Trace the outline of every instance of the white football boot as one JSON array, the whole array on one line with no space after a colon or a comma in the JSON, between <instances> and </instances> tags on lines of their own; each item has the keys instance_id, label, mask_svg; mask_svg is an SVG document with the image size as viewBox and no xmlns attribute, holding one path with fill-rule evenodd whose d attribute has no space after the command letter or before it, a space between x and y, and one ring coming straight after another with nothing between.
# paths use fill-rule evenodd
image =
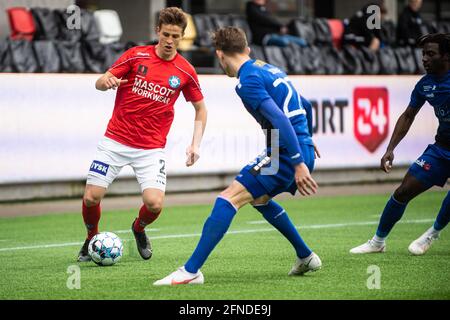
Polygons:
<instances>
[{"instance_id":1,"label":"white football boot","mask_svg":"<svg viewBox=\"0 0 450 320\"><path fill-rule=\"evenodd\" d=\"M313 272L318 270L321 269L322 263L318 255L313 252L310 256L307 257L302 259L298 258L291 270L288 274L289 276L302 275L309 271Z\"/></svg>"},{"instance_id":2,"label":"white football boot","mask_svg":"<svg viewBox=\"0 0 450 320\"><path fill-rule=\"evenodd\" d=\"M171 285L196 284L204 284L204 276L200 270L195 274L187 272L183 266L174 272L162 279L156 281L152 284L156 286Z\"/></svg>"},{"instance_id":3,"label":"white football boot","mask_svg":"<svg viewBox=\"0 0 450 320\"><path fill-rule=\"evenodd\" d=\"M434 240L438 239L438 235L433 235L430 231L433 229L431 228L428 230L422 235L411 243L408 248L409 252L414 255L422 255L424 254L428 251L432 244Z\"/></svg>"},{"instance_id":4,"label":"white football boot","mask_svg":"<svg viewBox=\"0 0 450 320\"><path fill-rule=\"evenodd\" d=\"M372 239L367 242L350 250L350 253L357 254L376 253L384 253L386 249L386 248L385 244L380 245L376 244Z\"/></svg>"}]
</instances>

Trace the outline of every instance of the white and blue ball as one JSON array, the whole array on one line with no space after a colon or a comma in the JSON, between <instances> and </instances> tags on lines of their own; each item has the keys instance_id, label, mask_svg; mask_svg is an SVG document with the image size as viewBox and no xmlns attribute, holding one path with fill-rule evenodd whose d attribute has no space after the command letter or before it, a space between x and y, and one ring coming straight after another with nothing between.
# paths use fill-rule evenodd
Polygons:
<instances>
[{"instance_id":1,"label":"white and blue ball","mask_svg":"<svg viewBox=\"0 0 450 320\"><path fill-rule=\"evenodd\" d=\"M94 236L91 240L89 244L88 249L89 254L94 262L98 265L103 266L109 266L114 264L118 262L122 258L123 252L123 245L121 239L115 234L111 232L103 232Z\"/></svg>"}]
</instances>

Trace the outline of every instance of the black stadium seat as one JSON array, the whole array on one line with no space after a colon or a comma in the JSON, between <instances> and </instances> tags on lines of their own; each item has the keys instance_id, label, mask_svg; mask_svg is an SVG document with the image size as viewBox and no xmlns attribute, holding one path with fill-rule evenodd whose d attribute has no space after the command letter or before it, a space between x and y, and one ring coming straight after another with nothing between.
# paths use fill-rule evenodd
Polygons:
<instances>
[{"instance_id":1,"label":"black stadium seat","mask_svg":"<svg viewBox=\"0 0 450 320\"><path fill-rule=\"evenodd\" d=\"M399 47L394 50L398 65L398 73L401 74L414 74L416 71L416 64L413 52L411 48L409 47Z\"/></svg>"},{"instance_id":2,"label":"black stadium seat","mask_svg":"<svg viewBox=\"0 0 450 320\"><path fill-rule=\"evenodd\" d=\"M332 41L332 36L330 27L328 23L328 20L324 18L317 18L313 20L312 25L314 30L315 36L315 45L320 46L332 46L333 42Z\"/></svg>"},{"instance_id":3,"label":"black stadium seat","mask_svg":"<svg viewBox=\"0 0 450 320\"><path fill-rule=\"evenodd\" d=\"M9 49L9 42L5 40L4 41L0 41L0 72L12 72L14 71L12 65L12 58L11 53Z\"/></svg>"},{"instance_id":4,"label":"black stadium seat","mask_svg":"<svg viewBox=\"0 0 450 320\"><path fill-rule=\"evenodd\" d=\"M253 59L257 59L265 61L265 57L264 55L263 48L262 47L257 45L252 44L249 46L251 51L250 52L250 57Z\"/></svg>"},{"instance_id":5,"label":"black stadium seat","mask_svg":"<svg viewBox=\"0 0 450 320\"><path fill-rule=\"evenodd\" d=\"M284 57L282 50L282 48L275 46L266 46L264 47L263 48L264 54L268 63L281 68L284 70L282 71L287 71L287 63Z\"/></svg>"},{"instance_id":6,"label":"black stadium seat","mask_svg":"<svg viewBox=\"0 0 450 320\"><path fill-rule=\"evenodd\" d=\"M83 73L85 70L85 66L82 53L81 42L59 41L55 43L59 54L61 58L61 64L62 72L75 73Z\"/></svg>"},{"instance_id":7,"label":"black stadium seat","mask_svg":"<svg viewBox=\"0 0 450 320\"><path fill-rule=\"evenodd\" d=\"M45 40L33 41L33 47L36 55L36 59L39 67L39 72L50 73L57 73L61 71L61 63L59 55L55 45L52 41Z\"/></svg>"},{"instance_id":8,"label":"black stadium seat","mask_svg":"<svg viewBox=\"0 0 450 320\"><path fill-rule=\"evenodd\" d=\"M373 51L366 47L362 47L360 49L359 48L360 56L363 68L363 73L365 74L372 75L376 75L380 73L380 65L378 55Z\"/></svg>"},{"instance_id":9,"label":"black stadium seat","mask_svg":"<svg viewBox=\"0 0 450 320\"><path fill-rule=\"evenodd\" d=\"M23 40L9 40L9 47L12 59L12 66L16 72L27 73L33 73L38 71L39 67L33 50L33 46L31 41Z\"/></svg>"},{"instance_id":10,"label":"black stadium seat","mask_svg":"<svg viewBox=\"0 0 450 320\"><path fill-rule=\"evenodd\" d=\"M290 32L294 35L304 39L307 43L308 45L312 45L315 43L316 39L315 31L313 25L312 21L301 18L297 18L299 19L292 20L288 25Z\"/></svg>"},{"instance_id":11,"label":"black stadium seat","mask_svg":"<svg viewBox=\"0 0 450 320\"><path fill-rule=\"evenodd\" d=\"M347 74L351 74L358 75L363 74L364 71L362 63L361 58L360 52L354 47L350 45L347 45L343 47L343 53L344 61L343 59L344 67L344 73Z\"/></svg>"},{"instance_id":12,"label":"black stadium seat","mask_svg":"<svg viewBox=\"0 0 450 320\"><path fill-rule=\"evenodd\" d=\"M342 51L341 51L337 49L333 46L327 48L323 49L322 48L323 52L322 58L324 63L325 69L326 74L333 75L340 75L344 74L345 70L344 69L344 57Z\"/></svg>"},{"instance_id":13,"label":"black stadium seat","mask_svg":"<svg viewBox=\"0 0 450 320\"><path fill-rule=\"evenodd\" d=\"M59 35L59 28L58 24L59 22L56 15L55 15L54 11L47 8L42 8L32 8L30 9L36 23L37 31L35 36L35 40L54 40L58 39Z\"/></svg>"},{"instance_id":14,"label":"black stadium seat","mask_svg":"<svg viewBox=\"0 0 450 320\"><path fill-rule=\"evenodd\" d=\"M230 15L230 21L231 25L243 29L246 34L248 43L251 44L253 39L251 31L245 16L239 15Z\"/></svg>"},{"instance_id":15,"label":"black stadium seat","mask_svg":"<svg viewBox=\"0 0 450 320\"><path fill-rule=\"evenodd\" d=\"M306 74L310 74L321 75L326 74L325 64L323 58L323 54L320 48L315 46L309 47L301 48L302 58L305 61L304 66Z\"/></svg>"},{"instance_id":16,"label":"black stadium seat","mask_svg":"<svg viewBox=\"0 0 450 320\"><path fill-rule=\"evenodd\" d=\"M381 48L378 52L378 54L380 65L380 73L382 74L386 74L390 75L395 74L398 72L398 65L394 49L393 49L389 47L383 47L385 48Z\"/></svg>"},{"instance_id":17,"label":"black stadium seat","mask_svg":"<svg viewBox=\"0 0 450 320\"><path fill-rule=\"evenodd\" d=\"M212 46L211 34L214 30L214 25L211 19L210 15L204 14L197 14L193 16L193 18L197 32L197 36L195 42L195 44L201 47L208 47Z\"/></svg>"},{"instance_id":18,"label":"black stadium seat","mask_svg":"<svg viewBox=\"0 0 450 320\"><path fill-rule=\"evenodd\" d=\"M306 73L304 64L307 62L306 59L303 59L302 54L301 48L297 45L293 44L291 44L284 48L283 49L283 53L286 59L288 68L287 70L289 73L296 74L304 74Z\"/></svg>"}]
</instances>

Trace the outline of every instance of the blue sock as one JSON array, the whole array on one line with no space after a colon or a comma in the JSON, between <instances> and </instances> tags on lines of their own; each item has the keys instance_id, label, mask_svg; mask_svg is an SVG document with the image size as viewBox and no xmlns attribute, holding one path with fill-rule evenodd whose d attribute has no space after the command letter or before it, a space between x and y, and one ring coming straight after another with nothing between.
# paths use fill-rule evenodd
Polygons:
<instances>
[{"instance_id":1,"label":"blue sock","mask_svg":"<svg viewBox=\"0 0 450 320\"><path fill-rule=\"evenodd\" d=\"M215 247L223 237L230 225L233 218L237 211L235 207L226 199L218 197L216 201L210 216L207 219L203 228L201 237L197 246L191 257L189 259L184 266L186 271L193 273L195 273L199 270Z\"/></svg>"},{"instance_id":2,"label":"blue sock","mask_svg":"<svg viewBox=\"0 0 450 320\"><path fill-rule=\"evenodd\" d=\"M265 205L254 206L254 208L260 212L268 222L272 225L286 237L294 247L299 258L304 258L309 256L312 252L303 240L294 225L293 225L284 209L274 201L271 200Z\"/></svg>"},{"instance_id":3,"label":"blue sock","mask_svg":"<svg viewBox=\"0 0 450 320\"><path fill-rule=\"evenodd\" d=\"M392 195L387 203L381 217L376 234L378 237L383 238L387 237L393 227L395 223L399 221L403 215L407 205L407 203L401 203L396 200Z\"/></svg>"},{"instance_id":4,"label":"blue sock","mask_svg":"<svg viewBox=\"0 0 450 320\"><path fill-rule=\"evenodd\" d=\"M440 231L446 227L450 220L450 190L447 194L447 195L442 204L440 211L434 224L434 229L438 231Z\"/></svg>"}]
</instances>

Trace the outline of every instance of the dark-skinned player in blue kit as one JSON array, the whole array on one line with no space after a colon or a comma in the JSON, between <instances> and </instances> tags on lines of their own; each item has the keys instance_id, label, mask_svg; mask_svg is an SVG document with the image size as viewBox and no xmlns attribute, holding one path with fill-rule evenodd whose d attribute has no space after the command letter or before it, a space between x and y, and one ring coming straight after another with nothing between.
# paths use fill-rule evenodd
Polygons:
<instances>
[{"instance_id":1,"label":"dark-skinned player in blue kit","mask_svg":"<svg viewBox=\"0 0 450 320\"><path fill-rule=\"evenodd\" d=\"M285 72L274 66L259 60L251 60L245 33L241 29L234 27L226 27L216 31L214 35L214 43L220 64L227 75L240 79L235 89L247 110L266 132L268 143L265 153L243 168L231 185L218 196L211 213L205 222L200 240L192 255L184 265L163 279L156 281L155 285L204 284L204 277L200 269L212 251L226 233L236 212L242 207L249 203L292 244L295 250L297 259L288 275L302 275L307 272L319 270L322 264L319 256L307 246L290 220L285 210L271 198L283 192L289 192L293 194L298 190L302 195L307 196L316 193L318 187L311 175L314 166L315 156L320 156L311 138L311 104L298 94Z\"/></svg>"},{"instance_id":2,"label":"dark-skinned player in blue kit","mask_svg":"<svg viewBox=\"0 0 450 320\"><path fill-rule=\"evenodd\" d=\"M400 186L395 191L386 205L381 217L376 233L373 238L366 243L349 250L353 254L380 253L385 252L386 248L385 241L396 222L400 220L408 204L412 199L434 186L444 187L450 175L450 34L437 33L427 35L419 39L419 44L423 49L423 64L427 74L418 82L413 91L409 105L397 122L386 152L381 160L381 169L386 172L390 171L394 158L394 149L406 135L421 107L427 102L434 108L434 112L439 122L435 143L429 145L421 156L411 165ZM438 238L440 233L447 225L450 219L450 192L448 192L442 204L434 224L408 247L409 252L414 255L422 255L426 253L434 241Z\"/></svg>"}]
</instances>

